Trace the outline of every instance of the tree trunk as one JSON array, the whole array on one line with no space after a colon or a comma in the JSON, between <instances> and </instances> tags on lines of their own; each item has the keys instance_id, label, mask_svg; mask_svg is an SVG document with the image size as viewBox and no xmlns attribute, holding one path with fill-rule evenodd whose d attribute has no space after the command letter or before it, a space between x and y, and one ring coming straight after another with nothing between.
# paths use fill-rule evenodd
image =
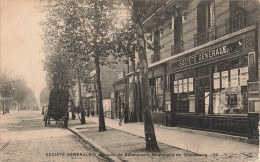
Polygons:
<instances>
[{"instance_id":1,"label":"tree trunk","mask_svg":"<svg viewBox=\"0 0 260 162\"><path fill-rule=\"evenodd\" d=\"M140 77L141 95L143 112L144 122L144 128L146 144L146 149L147 151L151 151L155 152L160 150L159 149L156 139L153 122L152 119L150 103L151 98L150 93L149 87L148 70L148 66L146 52L146 42L144 36L142 23L140 21L135 24L136 26L137 36L138 34L137 40L138 52L140 64L140 71L139 75Z\"/></svg>"},{"instance_id":2,"label":"tree trunk","mask_svg":"<svg viewBox=\"0 0 260 162\"><path fill-rule=\"evenodd\" d=\"M3 99L3 115L5 115L5 99Z\"/></svg>"},{"instance_id":3,"label":"tree trunk","mask_svg":"<svg viewBox=\"0 0 260 162\"><path fill-rule=\"evenodd\" d=\"M72 120L75 120L75 108L74 99L75 97L73 93L73 89L71 86L69 89L70 93L69 91L71 100L72 101L71 106Z\"/></svg>"},{"instance_id":4,"label":"tree trunk","mask_svg":"<svg viewBox=\"0 0 260 162\"><path fill-rule=\"evenodd\" d=\"M96 101L98 106L99 114L99 130L100 132L105 131L106 131L105 121L104 118L104 113L102 101L102 92L101 88L100 73L100 67L99 60L98 56L95 56L95 60L96 76L96 83L97 93L97 97Z\"/></svg>"},{"instance_id":5,"label":"tree trunk","mask_svg":"<svg viewBox=\"0 0 260 162\"><path fill-rule=\"evenodd\" d=\"M72 120L75 120L75 110L74 112L75 108L74 103L72 106Z\"/></svg>"},{"instance_id":6,"label":"tree trunk","mask_svg":"<svg viewBox=\"0 0 260 162\"><path fill-rule=\"evenodd\" d=\"M85 116L85 112L84 112L82 100L81 91L81 87L79 73L78 74L78 83L79 97L79 105L81 112L81 124L86 124Z\"/></svg>"}]
</instances>

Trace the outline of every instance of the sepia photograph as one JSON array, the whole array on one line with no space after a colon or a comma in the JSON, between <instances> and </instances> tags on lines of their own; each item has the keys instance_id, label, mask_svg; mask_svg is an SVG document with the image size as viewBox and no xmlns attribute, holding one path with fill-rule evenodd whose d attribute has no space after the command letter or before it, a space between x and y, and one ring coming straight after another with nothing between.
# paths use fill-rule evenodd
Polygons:
<instances>
[{"instance_id":1,"label":"sepia photograph","mask_svg":"<svg viewBox=\"0 0 260 162\"><path fill-rule=\"evenodd\" d=\"M165 162L260 162L259 150L260 72L260 0L0 0L0 162L7 162Z\"/></svg>"}]
</instances>

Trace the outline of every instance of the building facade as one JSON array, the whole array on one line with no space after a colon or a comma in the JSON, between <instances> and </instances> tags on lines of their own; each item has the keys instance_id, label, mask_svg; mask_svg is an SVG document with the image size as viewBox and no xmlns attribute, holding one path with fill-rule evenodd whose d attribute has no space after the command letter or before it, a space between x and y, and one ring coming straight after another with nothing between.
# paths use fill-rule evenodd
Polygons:
<instances>
[{"instance_id":1,"label":"building facade","mask_svg":"<svg viewBox=\"0 0 260 162\"><path fill-rule=\"evenodd\" d=\"M153 120L156 123L171 126L176 126L248 137L251 141L256 141L258 123L259 119L260 106L259 91L259 70L260 60L258 59L259 47L259 2L255 0L199 0L187 1L169 0L158 7L145 19L143 23L145 27L147 44L147 53L149 72L149 83L151 94L151 101ZM130 111L138 117L142 113L140 106L136 108L136 103L140 102L138 98L138 81L136 86L131 85L136 81L136 75L132 72L127 74L130 91L128 99L130 104Z\"/></svg>"}]
</instances>

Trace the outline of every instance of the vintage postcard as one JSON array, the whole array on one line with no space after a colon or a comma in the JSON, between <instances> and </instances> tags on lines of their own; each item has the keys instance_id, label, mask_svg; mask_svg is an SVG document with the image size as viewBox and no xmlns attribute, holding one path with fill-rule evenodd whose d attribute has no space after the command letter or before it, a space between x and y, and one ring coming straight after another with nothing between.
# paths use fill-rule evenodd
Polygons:
<instances>
[{"instance_id":1,"label":"vintage postcard","mask_svg":"<svg viewBox=\"0 0 260 162\"><path fill-rule=\"evenodd\" d=\"M57 162L106 161L127 161L131 162L142 161L146 162L171 161L184 162L194 161L199 162L222 161L260 161L259 156L260 70L260 25L260 0L255 0L0 0L0 161L38 162L51 161Z\"/></svg>"}]
</instances>

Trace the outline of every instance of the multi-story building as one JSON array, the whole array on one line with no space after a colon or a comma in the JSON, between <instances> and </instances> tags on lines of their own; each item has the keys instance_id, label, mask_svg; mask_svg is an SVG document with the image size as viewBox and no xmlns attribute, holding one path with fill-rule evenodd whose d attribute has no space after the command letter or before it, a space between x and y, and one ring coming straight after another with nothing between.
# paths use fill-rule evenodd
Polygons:
<instances>
[{"instance_id":1,"label":"multi-story building","mask_svg":"<svg viewBox=\"0 0 260 162\"><path fill-rule=\"evenodd\" d=\"M260 38L259 29L259 2L255 0L169 0L154 7L152 12L145 16L143 23L145 27L147 44L147 53L149 72L149 83L152 99L151 103L153 119L155 123L171 126L185 127L194 129L217 132L247 137L253 141L256 140L260 108L259 89L260 60L258 59L259 47L258 39ZM134 106L139 104L138 89L138 83L131 87L133 80L133 72L127 74L130 89L129 98L130 111L135 115L132 116L142 119L142 111L140 106Z\"/></svg>"}]
</instances>

